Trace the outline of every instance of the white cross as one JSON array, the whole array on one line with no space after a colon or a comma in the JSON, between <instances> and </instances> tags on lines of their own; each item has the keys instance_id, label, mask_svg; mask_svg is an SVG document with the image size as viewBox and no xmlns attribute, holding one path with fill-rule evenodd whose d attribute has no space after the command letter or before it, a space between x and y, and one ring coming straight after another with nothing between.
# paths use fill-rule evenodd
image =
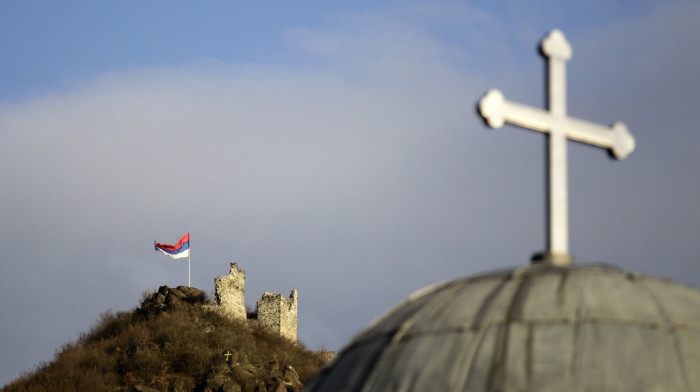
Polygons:
<instances>
[{"instance_id":1,"label":"white cross","mask_svg":"<svg viewBox=\"0 0 700 392\"><path fill-rule=\"evenodd\" d=\"M635 142L624 123L618 121L610 127L570 117L566 113L566 72L565 63L571 58L572 52L571 47L561 31L554 30L542 40L541 47L543 53L548 59L549 82L548 101L549 111L542 110L513 102L507 101L499 90L490 90L479 102L480 113L491 127L500 128L506 122L525 128L549 134L549 221L548 249L543 256L544 261L557 265L568 265L572 260L568 248L568 215L566 138L608 149L617 159L623 159L634 150Z\"/></svg>"}]
</instances>

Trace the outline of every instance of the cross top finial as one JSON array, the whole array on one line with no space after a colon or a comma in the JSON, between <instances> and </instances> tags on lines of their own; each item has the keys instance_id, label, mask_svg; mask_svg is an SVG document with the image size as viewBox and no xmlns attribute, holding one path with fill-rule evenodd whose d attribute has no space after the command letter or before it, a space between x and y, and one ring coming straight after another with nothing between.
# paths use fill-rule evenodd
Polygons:
<instances>
[{"instance_id":1,"label":"cross top finial","mask_svg":"<svg viewBox=\"0 0 700 392\"><path fill-rule=\"evenodd\" d=\"M491 90L479 101L479 110L489 126L499 129L506 122L525 128L548 134L549 149L548 160L548 181L549 191L548 195L549 215L548 249L536 259L556 265L569 265L572 260L568 246L568 208L566 140L570 139L608 149L615 158L622 159L634 150L635 142L624 123L618 122L609 127L570 117L566 113L566 72L565 63L573 56L571 47L561 30L554 30L542 40L541 47L542 52L548 59L548 102L549 110L547 111L508 101L499 90Z\"/></svg>"},{"instance_id":2,"label":"cross top finial","mask_svg":"<svg viewBox=\"0 0 700 392\"><path fill-rule=\"evenodd\" d=\"M560 60L567 61L572 57L572 50L570 45L561 31L557 29L555 29L547 36L542 40L541 48L544 55L551 58L556 58Z\"/></svg>"}]
</instances>

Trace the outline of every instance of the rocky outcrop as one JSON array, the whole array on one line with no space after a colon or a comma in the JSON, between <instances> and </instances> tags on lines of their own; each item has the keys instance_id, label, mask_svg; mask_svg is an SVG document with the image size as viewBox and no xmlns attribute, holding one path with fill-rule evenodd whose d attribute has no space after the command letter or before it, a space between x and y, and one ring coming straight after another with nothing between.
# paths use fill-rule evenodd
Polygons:
<instances>
[{"instance_id":1,"label":"rocky outcrop","mask_svg":"<svg viewBox=\"0 0 700 392\"><path fill-rule=\"evenodd\" d=\"M184 304L190 305L205 304L207 301L207 295L202 291L192 287L184 286L180 286L173 288L166 286L161 286L156 292L144 299L138 310L141 314L152 315L168 311L172 311L177 309Z\"/></svg>"},{"instance_id":2,"label":"rocky outcrop","mask_svg":"<svg viewBox=\"0 0 700 392\"><path fill-rule=\"evenodd\" d=\"M206 378L205 390L216 392L256 392L260 391L275 392L302 392L303 386L298 375L292 366L286 365L282 369L276 359L263 366L256 366L248 362L244 353L236 352L231 356L231 362L218 365ZM245 362L235 361L239 358Z\"/></svg>"}]
</instances>

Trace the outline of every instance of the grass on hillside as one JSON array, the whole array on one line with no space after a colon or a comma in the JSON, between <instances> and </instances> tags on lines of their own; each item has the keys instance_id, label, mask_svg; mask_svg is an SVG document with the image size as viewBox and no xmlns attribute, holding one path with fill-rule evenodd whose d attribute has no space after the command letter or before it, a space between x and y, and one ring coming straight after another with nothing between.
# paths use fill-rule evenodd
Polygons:
<instances>
[{"instance_id":1,"label":"grass on hillside","mask_svg":"<svg viewBox=\"0 0 700 392\"><path fill-rule=\"evenodd\" d=\"M259 328L256 323L231 321L206 307L211 303L203 292L195 289L199 294L184 301L177 300L159 309L149 302L157 293L146 297L139 308L132 311L116 313L109 311L101 315L96 324L89 332L82 334L76 342L66 344L57 351L54 360L39 364L36 369L4 387L2 392L29 391L115 391L144 390L143 385L159 391L200 391L213 390L211 378L234 378L236 366L252 371L256 375L253 385L268 386L288 366L292 366L301 382L305 383L324 363L320 353L308 350L301 344L294 344L276 334ZM226 362L225 354L230 351Z\"/></svg>"}]
</instances>

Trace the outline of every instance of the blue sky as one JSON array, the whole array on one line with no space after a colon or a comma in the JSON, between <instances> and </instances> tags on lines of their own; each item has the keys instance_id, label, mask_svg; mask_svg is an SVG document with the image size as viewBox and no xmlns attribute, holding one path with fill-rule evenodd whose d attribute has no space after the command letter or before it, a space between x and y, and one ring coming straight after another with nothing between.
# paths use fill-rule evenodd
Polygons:
<instances>
[{"instance_id":1,"label":"blue sky","mask_svg":"<svg viewBox=\"0 0 700 392\"><path fill-rule=\"evenodd\" d=\"M569 142L571 249L578 262L603 262L700 286L697 234L700 230L699 124L700 56L699 4L690 1L522 2L183 2L40 2L4 1L0 3L0 234L4 240L0 255L0 385L52 358L56 349L89 329L102 311L133 309L144 290L187 283L187 265L153 252L152 241L173 243L187 231L192 233L192 285L211 293L215 276L226 274L232 261L247 271L246 303L254 304L264 291L285 293L299 289L299 338L310 348L338 349L364 326L414 291L438 281L521 265L544 246L544 136L508 126L489 131L474 111L477 101L490 88L500 88L509 99L538 107L543 104L544 68L536 45L554 27L564 31L575 53L568 65L568 114L600 123L625 122L637 141L637 151L621 162L596 149Z\"/></svg>"}]
</instances>

